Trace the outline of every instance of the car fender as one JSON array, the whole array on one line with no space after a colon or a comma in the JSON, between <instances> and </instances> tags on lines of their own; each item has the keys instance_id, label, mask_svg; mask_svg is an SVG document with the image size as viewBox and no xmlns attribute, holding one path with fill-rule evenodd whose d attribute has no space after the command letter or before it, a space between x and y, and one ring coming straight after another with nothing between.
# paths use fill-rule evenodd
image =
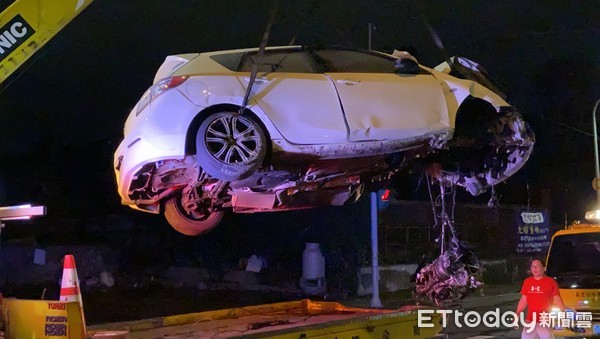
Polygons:
<instances>
[{"instance_id":1,"label":"car fender","mask_svg":"<svg viewBox=\"0 0 600 339\"><path fill-rule=\"evenodd\" d=\"M209 107L217 104L230 103L241 105L246 90L242 87L237 78L230 75L194 75L189 78L178 90L193 103L197 106L204 107Z\"/></svg>"},{"instance_id":2,"label":"car fender","mask_svg":"<svg viewBox=\"0 0 600 339\"><path fill-rule=\"evenodd\" d=\"M230 75L224 75L220 76L212 76L192 77L178 90L195 105L198 106L198 114L203 114L212 107L219 105L225 105L229 104L241 107L246 90L241 84L237 77L233 77ZM247 108L260 120L267 130L271 139L279 139L283 138L265 112L257 105L255 100L251 96Z\"/></svg>"},{"instance_id":3,"label":"car fender","mask_svg":"<svg viewBox=\"0 0 600 339\"><path fill-rule=\"evenodd\" d=\"M459 105L466 99L469 95L487 101L495 107L510 106L503 98L491 90L480 84L474 81L466 79L461 79L440 71L424 67L427 71L431 72L434 77L442 82L442 86L444 87L445 93L452 93Z\"/></svg>"},{"instance_id":4,"label":"car fender","mask_svg":"<svg viewBox=\"0 0 600 339\"><path fill-rule=\"evenodd\" d=\"M499 113L500 107L512 106L494 92L479 84L473 81L456 78L443 73L435 72L434 70L433 74L440 82L448 108L448 112L452 128L455 127L456 114L461 104L469 97L473 97L481 99L490 103Z\"/></svg>"}]
</instances>

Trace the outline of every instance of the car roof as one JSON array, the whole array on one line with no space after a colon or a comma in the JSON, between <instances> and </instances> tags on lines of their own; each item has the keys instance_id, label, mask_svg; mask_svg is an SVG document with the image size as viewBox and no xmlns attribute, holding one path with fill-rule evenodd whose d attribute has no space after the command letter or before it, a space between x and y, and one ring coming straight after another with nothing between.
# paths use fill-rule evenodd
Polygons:
<instances>
[{"instance_id":1,"label":"car roof","mask_svg":"<svg viewBox=\"0 0 600 339\"><path fill-rule=\"evenodd\" d=\"M582 224L570 225L568 228L559 230L553 235L557 236L570 234L591 233L595 233L600 232L600 225L598 224L590 224L584 223L586 224Z\"/></svg>"},{"instance_id":2,"label":"car roof","mask_svg":"<svg viewBox=\"0 0 600 339\"><path fill-rule=\"evenodd\" d=\"M290 45L286 46L271 46L264 48L268 51L277 50L287 50L299 49L308 50L332 49L347 50L358 51L367 53L383 55L395 58L397 57L387 53L379 51L360 48L356 47L333 45ZM224 54L237 53L256 52L260 49L257 46L252 48L248 48L227 50L213 51L203 52L199 54L209 56Z\"/></svg>"},{"instance_id":3,"label":"car roof","mask_svg":"<svg viewBox=\"0 0 600 339\"><path fill-rule=\"evenodd\" d=\"M202 73L210 73L214 74L235 72L240 58L247 53L254 53L259 51L259 47L248 48L214 51L210 51L194 54L180 54L168 56L163 65L165 65L169 60L182 61L182 63L176 69L167 65L164 67L174 71L168 72L159 70L155 76L155 80L165 77L165 74L176 75L192 74L196 73L201 69ZM321 50L326 49L330 50L353 51L375 55L392 59L397 59L397 57L386 53L353 47L329 45L318 45L312 46L292 45L286 46L274 46L266 47L266 51L275 51L279 50L292 51L300 51ZM188 60L184 63L183 60Z\"/></svg>"},{"instance_id":4,"label":"car roof","mask_svg":"<svg viewBox=\"0 0 600 339\"><path fill-rule=\"evenodd\" d=\"M236 53L255 52L259 50L259 49L260 48L257 47L253 48L246 48L240 49L224 50L216 51L202 52L201 54L207 55L209 56L223 54ZM266 47L265 50L276 50L287 49L302 48L302 46L298 45L294 45L292 46L278 46Z\"/></svg>"}]
</instances>

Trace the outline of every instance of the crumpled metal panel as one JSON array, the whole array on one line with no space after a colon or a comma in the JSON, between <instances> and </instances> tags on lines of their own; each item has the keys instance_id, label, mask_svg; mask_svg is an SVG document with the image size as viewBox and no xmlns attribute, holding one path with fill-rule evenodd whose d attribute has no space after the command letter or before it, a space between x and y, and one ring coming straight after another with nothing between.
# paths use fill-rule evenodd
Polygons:
<instances>
[{"instance_id":1,"label":"crumpled metal panel","mask_svg":"<svg viewBox=\"0 0 600 339\"><path fill-rule=\"evenodd\" d=\"M400 140L413 138L442 130L449 130L450 124L446 101L441 86L441 82L431 75L427 74L412 75L357 73L327 73L334 83L338 92L349 129L349 141L388 140L392 139Z\"/></svg>"},{"instance_id":2,"label":"crumpled metal panel","mask_svg":"<svg viewBox=\"0 0 600 339\"><path fill-rule=\"evenodd\" d=\"M322 74L273 73L256 79L252 89L252 98L266 114L283 137L293 144L326 144L347 142L347 129L342 111L335 88L328 77ZM248 83L249 76L239 76L239 80L245 87Z\"/></svg>"},{"instance_id":3,"label":"crumpled metal panel","mask_svg":"<svg viewBox=\"0 0 600 339\"><path fill-rule=\"evenodd\" d=\"M490 187L492 187L506 180L524 166L532 153L535 142L535 135L525 122L520 114L510 107L505 107L499 114L498 118L492 128L495 138L493 141L493 152L488 154L485 169L479 172L474 172L467 175L458 175L445 173L441 173L441 178L455 182L459 186L465 187L468 192L475 196L483 193Z\"/></svg>"}]
</instances>

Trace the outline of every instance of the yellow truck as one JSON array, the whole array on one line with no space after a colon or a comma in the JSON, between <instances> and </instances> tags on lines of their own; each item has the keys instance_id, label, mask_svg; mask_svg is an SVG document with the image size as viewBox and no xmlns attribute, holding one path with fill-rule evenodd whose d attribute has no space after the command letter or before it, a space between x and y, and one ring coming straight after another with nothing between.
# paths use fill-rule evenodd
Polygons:
<instances>
[{"instance_id":1,"label":"yellow truck","mask_svg":"<svg viewBox=\"0 0 600 339\"><path fill-rule=\"evenodd\" d=\"M439 313L431 314L432 318L427 326L419 326L418 313L420 307L406 306L397 310L350 308L334 302L320 302L306 299L295 301L185 314L124 323L118 323L90 328L89 334L94 338L106 334L122 334L130 339L178 337L183 333L188 338L260 338L283 339L312 338L317 339L349 339L372 338L392 339L399 338L407 339L434 338L441 330L441 317Z\"/></svg>"},{"instance_id":2,"label":"yellow truck","mask_svg":"<svg viewBox=\"0 0 600 339\"><path fill-rule=\"evenodd\" d=\"M290 339L304 338L341 339L374 338L392 339L397 338L415 339L435 337L442 330L441 313L432 314L426 324L420 325L417 306L406 306L397 310L350 308L334 302L324 302L304 300L218 310L170 316L88 327L84 326L83 310L77 301L71 302L60 301L7 299L0 303L6 323L6 332L0 331L0 338L68 338L72 339L97 338L126 339L160 338L255 338Z\"/></svg>"},{"instance_id":3,"label":"yellow truck","mask_svg":"<svg viewBox=\"0 0 600 339\"><path fill-rule=\"evenodd\" d=\"M563 321L557 320L554 334L566 337L588 337L594 335L600 336L600 224L582 224L576 223L562 230L557 231L553 236L547 256L547 275L556 279L566 310L562 315L573 318Z\"/></svg>"},{"instance_id":4,"label":"yellow truck","mask_svg":"<svg viewBox=\"0 0 600 339\"><path fill-rule=\"evenodd\" d=\"M0 85L29 59L35 53L90 4L93 0L17 0L5 9L0 8Z\"/></svg>"}]
</instances>

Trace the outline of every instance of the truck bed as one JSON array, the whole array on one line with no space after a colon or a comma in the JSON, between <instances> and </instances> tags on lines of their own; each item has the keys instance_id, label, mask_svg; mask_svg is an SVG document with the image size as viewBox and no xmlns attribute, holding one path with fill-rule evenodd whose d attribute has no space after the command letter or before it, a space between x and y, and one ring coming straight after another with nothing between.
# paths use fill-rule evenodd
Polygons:
<instances>
[{"instance_id":1,"label":"truck bed","mask_svg":"<svg viewBox=\"0 0 600 339\"><path fill-rule=\"evenodd\" d=\"M398 310L392 310L349 308L334 302L319 302L306 299L296 301L178 315L139 321L110 324L90 328L89 333L98 338L111 335L113 339L119 334L127 338L278 338L353 338L424 338L433 337L441 331L439 315L432 314L434 327L419 327L417 323L417 306L408 306Z\"/></svg>"}]
</instances>

